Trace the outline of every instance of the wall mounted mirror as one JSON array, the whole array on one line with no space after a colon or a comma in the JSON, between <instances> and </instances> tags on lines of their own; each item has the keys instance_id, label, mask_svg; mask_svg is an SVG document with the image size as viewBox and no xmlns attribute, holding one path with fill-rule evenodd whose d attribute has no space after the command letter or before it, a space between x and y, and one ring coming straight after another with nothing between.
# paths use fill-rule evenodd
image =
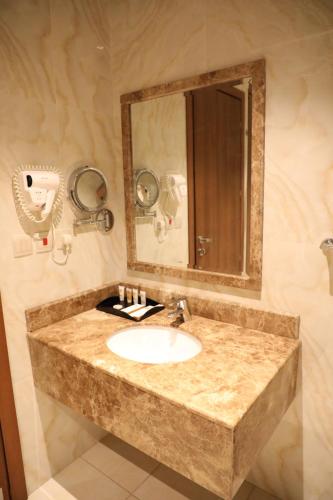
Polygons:
<instances>
[{"instance_id":1,"label":"wall mounted mirror","mask_svg":"<svg viewBox=\"0 0 333 500\"><path fill-rule=\"evenodd\" d=\"M107 181L103 173L95 167L85 165L74 170L69 178L68 187L68 196L77 211L90 214L90 218L79 218L74 221L74 226L79 226L91 224L97 224L99 228L107 232L113 227L113 216L112 212L104 207L107 201L108 193Z\"/></svg>"},{"instance_id":2,"label":"wall mounted mirror","mask_svg":"<svg viewBox=\"0 0 333 500\"><path fill-rule=\"evenodd\" d=\"M158 273L176 277L259 290L261 286L263 183L264 151L265 64L260 60L121 96L125 187L127 220L128 267L133 270Z\"/></svg>"},{"instance_id":3,"label":"wall mounted mirror","mask_svg":"<svg viewBox=\"0 0 333 500\"><path fill-rule=\"evenodd\" d=\"M88 212L96 212L104 206L107 200L107 183L105 177L101 171L91 166L83 166L73 171L68 184L70 198L76 208Z\"/></svg>"}]
</instances>

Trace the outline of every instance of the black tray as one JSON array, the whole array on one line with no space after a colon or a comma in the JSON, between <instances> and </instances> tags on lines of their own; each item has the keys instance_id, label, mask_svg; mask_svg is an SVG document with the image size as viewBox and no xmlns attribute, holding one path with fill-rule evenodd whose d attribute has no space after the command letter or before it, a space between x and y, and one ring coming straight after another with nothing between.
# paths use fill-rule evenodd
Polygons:
<instances>
[{"instance_id":1,"label":"black tray","mask_svg":"<svg viewBox=\"0 0 333 500\"><path fill-rule=\"evenodd\" d=\"M140 318L133 318L128 314L119 310L113 308L113 305L120 304L119 296L112 296L99 303L96 307L96 309L102 311L106 313L112 314L123 318L138 322L151 316L155 314L164 309L164 305L159 305L159 307L150 310ZM151 299L147 298L146 305L156 305L159 303ZM125 301L124 307L127 307L127 302Z\"/></svg>"}]
</instances>

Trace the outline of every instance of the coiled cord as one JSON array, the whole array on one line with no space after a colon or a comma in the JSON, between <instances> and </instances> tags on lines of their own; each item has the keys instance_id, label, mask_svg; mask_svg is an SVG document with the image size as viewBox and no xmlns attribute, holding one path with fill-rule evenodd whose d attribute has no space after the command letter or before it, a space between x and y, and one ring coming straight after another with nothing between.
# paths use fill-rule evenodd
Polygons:
<instances>
[{"instance_id":1,"label":"coiled cord","mask_svg":"<svg viewBox=\"0 0 333 500\"><path fill-rule=\"evenodd\" d=\"M29 209L23 191L22 193L21 174L24 171L49 171L59 175L59 184L56 196L51 210L55 213L61 205L65 192L63 175L58 169L53 166L47 165L21 165L16 168L12 178L12 184L15 203L20 218L21 220L24 216L31 222L38 224L45 222L49 216L49 214L43 217L39 217Z\"/></svg>"}]
</instances>

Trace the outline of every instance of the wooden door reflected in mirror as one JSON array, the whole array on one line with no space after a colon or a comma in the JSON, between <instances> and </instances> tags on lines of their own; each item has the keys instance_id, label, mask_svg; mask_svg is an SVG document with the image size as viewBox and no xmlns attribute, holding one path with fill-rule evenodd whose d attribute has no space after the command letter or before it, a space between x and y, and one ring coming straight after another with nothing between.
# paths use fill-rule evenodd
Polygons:
<instances>
[{"instance_id":1,"label":"wooden door reflected in mirror","mask_svg":"<svg viewBox=\"0 0 333 500\"><path fill-rule=\"evenodd\" d=\"M247 112L251 107L251 82L249 78L237 81L203 88L186 93L187 162L188 170L189 199L193 199L193 203L188 203L194 212L189 214L189 220L193 220L189 227L189 266L201 270L240 275L246 272L246 246L247 242L246 221L248 214L247 208L248 164L248 139L251 135L251 115Z\"/></svg>"}]
</instances>

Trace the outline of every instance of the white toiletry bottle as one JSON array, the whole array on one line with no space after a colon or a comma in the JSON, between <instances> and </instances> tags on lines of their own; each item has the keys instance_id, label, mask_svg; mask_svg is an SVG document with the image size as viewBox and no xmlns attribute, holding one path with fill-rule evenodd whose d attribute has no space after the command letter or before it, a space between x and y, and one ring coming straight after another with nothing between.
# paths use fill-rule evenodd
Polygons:
<instances>
[{"instance_id":1,"label":"white toiletry bottle","mask_svg":"<svg viewBox=\"0 0 333 500\"><path fill-rule=\"evenodd\" d=\"M142 305L145 306L146 304L146 292L142 290L140 292L140 300Z\"/></svg>"},{"instance_id":2,"label":"white toiletry bottle","mask_svg":"<svg viewBox=\"0 0 333 500\"><path fill-rule=\"evenodd\" d=\"M127 305L133 304L132 303L132 288L126 288L127 300Z\"/></svg>"},{"instance_id":3,"label":"white toiletry bottle","mask_svg":"<svg viewBox=\"0 0 333 500\"><path fill-rule=\"evenodd\" d=\"M125 301L125 286L121 285L118 286L119 296L119 300L122 305Z\"/></svg>"}]
</instances>

